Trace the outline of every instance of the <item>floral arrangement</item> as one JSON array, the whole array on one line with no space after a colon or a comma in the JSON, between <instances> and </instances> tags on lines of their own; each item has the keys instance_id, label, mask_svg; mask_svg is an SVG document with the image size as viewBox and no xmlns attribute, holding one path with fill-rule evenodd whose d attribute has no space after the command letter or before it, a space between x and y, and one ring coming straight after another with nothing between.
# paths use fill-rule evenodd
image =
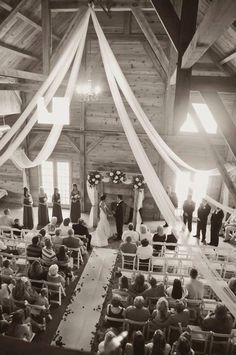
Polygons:
<instances>
[{"instance_id":1,"label":"floral arrangement","mask_svg":"<svg viewBox=\"0 0 236 355\"><path fill-rule=\"evenodd\" d=\"M97 185L101 182L102 178L102 174L101 176L100 172L96 171L94 172L90 172L87 177L87 181L88 181L90 187L93 187Z\"/></svg>"},{"instance_id":2,"label":"floral arrangement","mask_svg":"<svg viewBox=\"0 0 236 355\"><path fill-rule=\"evenodd\" d=\"M138 176L133 176L133 182L132 180L133 188L136 189L144 189L145 184L144 177L141 175L136 175Z\"/></svg>"},{"instance_id":3,"label":"floral arrangement","mask_svg":"<svg viewBox=\"0 0 236 355\"><path fill-rule=\"evenodd\" d=\"M109 174L110 181L116 184L122 183L126 181L126 174L119 170L113 170L115 171L111 171Z\"/></svg>"}]
</instances>

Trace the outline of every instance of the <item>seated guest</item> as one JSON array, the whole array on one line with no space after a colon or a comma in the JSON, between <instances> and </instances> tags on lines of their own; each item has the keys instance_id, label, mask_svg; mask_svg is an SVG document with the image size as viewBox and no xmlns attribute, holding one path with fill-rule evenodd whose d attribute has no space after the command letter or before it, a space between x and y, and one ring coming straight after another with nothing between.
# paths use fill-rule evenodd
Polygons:
<instances>
[{"instance_id":1,"label":"seated guest","mask_svg":"<svg viewBox=\"0 0 236 355\"><path fill-rule=\"evenodd\" d=\"M97 355L101 355L109 353L109 347L111 342L116 336L116 334L111 330L107 330L105 334L104 340L101 342L100 342L98 346L98 350ZM118 355L119 353L120 352L115 352L113 351L112 355Z\"/></svg>"},{"instance_id":2,"label":"seated guest","mask_svg":"<svg viewBox=\"0 0 236 355\"><path fill-rule=\"evenodd\" d=\"M233 320L231 316L228 312L226 307L222 304L218 303L215 308L215 312L211 314L206 316L202 322L202 329L206 331L212 331L218 333L226 334L230 334L233 327Z\"/></svg>"},{"instance_id":3,"label":"seated guest","mask_svg":"<svg viewBox=\"0 0 236 355\"><path fill-rule=\"evenodd\" d=\"M63 238L61 236L61 229L57 228L55 231L55 235L53 236L52 237L52 243L55 250L57 252L62 244L63 240Z\"/></svg>"},{"instance_id":4,"label":"seated guest","mask_svg":"<svg viewBox=\"0 0 236 355\"><path fill-rule=\"evenodd\" d=\"M122 241L125 241L128 235L129 237L130 235L132 242L137 244L139 241L139 234L138 232L134 230L134 226L133 223L129 223L128 226L128 230L124 231L122 235Z\"/></svg>"},{"instance_id":5,"label":"seated guest","mask_svg":"<svg viewBox=\"0 0 236 355\"><path fill-rule=\"evenodd\" d=\"M5 244L1 239L0 242L0 252L3 252L9 254L11 253L11 249L7 246Z\"/></svg>"},{"instance_id":6,"label":"seated guest","mask_svg":"<svg viewBox=\"0 0 236 355\"><path fill-rule=\"evenodd\" d=\"M172 349L172 354L175 355L194 355L195 353L191 347L191 337L190 333L186 332L185 332L183 333L182 333L177 341L173 344Z\"/></svg>"},{"instance_id":7,"label":"seated guest","mask_svg":"<svg viewBox=\"0 0 236 355\"><path fill-rule=\"evenodd\" d=\"M11 294L11 289L7 283L4 283L2 278L0 274L0 304L3 304L4 300L9 299L9 298Z\"/></svg>"},{"instance_id":8,"label":"seated guest","mask_svg":"<svg viewBox=\"0 0 236 355\"><path fill-rule=\"evenodd\" d=\"M57 217L53 216L51 219L51 221L46 227L48 234L51 236L55 235L55 231L57 226Z\"/></svg>"},{"instance_id":9,"label":"seated guest","mask_svg":"<svg viewBox=\"0 0 236 355\"><path fill-rule=\"evenodd\" d=\"M177 238L175 237L173 229L171 230L171 234L167 235L166 242L165 240L166 244L166 248L170 250L175 250L175 246L168 246L168 242L170 244L176 244L177 242Z\"/></svg>"},{"instance_id":10,"label":"seated guest","mask_svg":"<svg viewBox=\"0 0 236 355\"><path fill-rule=\"evenodd\" d=\"M142 224L140 226L140 241L145 240L143 239L147 239L150 244L152 241L152 236L146 225Z\"/></svg>"},{"instance_id":11,"label":"seated guest","mask_svg":"<svg viewBox=\"0 0 236 355\"><path fill-rule=\"evenodd\" d=\"M22 236L21 235L21 230L23 229L23 225L20 224L20 220L17 218L15 219L14 220L14 225L13 223L12 228L19 230L19 233L18 231L14 231L14 235L18 237Z\"/></svg>"},{"instance_id":12,"label":"seated guest","mask_svg":"<svg viewBox=\"0 0 236 355\"><path fill-rule=\"evenodd\" d=\"M236 295L236 277L233 277L228 281L228 285L232 292Z\"/></svg>"},{"instance_id":13,"label":"seated guest","mask_svg":"<svg viewBox=\"0 0 236 355\"><path fill-rule=\"evenodd\" d=\"M132 339L132 343L126 343L124 353L124 355L135 355L133 354L141 355L145 355L146 353L145 345L145 341L143 333L141 331L137 331L133 333Z\"/></svg>"},{"instance_id":14,"label":"seated guest","mask_svg":"<svg viewBox=\"0 0 236 355\"><path fill-rule=\"evenodd\" d=\"M136 244L132 242L132 240L131 236L127 236L125 241L121 243L120 247L120 251L124 253L135 254L136 254L137 248Z\"/></svg>"},{"instance_id":15,"label":"seated guest","mask_svg":"<svg viewBox=\"0 0 236 355\"><path fill-rule=\"evenodd\" d=\"M52 247L52 243L50 239L46 239L45 241L45 245L42 250L42 259L43 263L45 266L49 266L56 263L57 262L57 258L55 252Z\"/></svg>"},{"instance_id":16,"label":"seated guest","mask_svg":"<svg viewBox=\"0 0 236 355\"><path fill-rule=\"evenodd\" d=\"M70 228L68 231L67 235L69 235L65 238L63 238L63 240L62 244L68 247L69 248L74 248L76 249L84 245L84 244L79 238L75 238L73 229Z\"/></svg>"},{"instance_id":17,"label":"seated guest","mask_svg":"<svg viewBox=\"0 0 236 355\"><path fill-rule=\"evenodd\" d=\"M185 287L188 292L187 298L192 299L203 299L204 291L204 286L202 282L197 279L198 273L197 269L193 268L190 271L190 280L186 283Z\"/></svg>"},{"instance_id":18,"label":"seated guest","mask_svg":"<svg viewBox=\"0 0 236 355\"><path fill-rule=\"evenodd\" d=\"M12 290L12 296L15 301L17 301L21 302L26 300L27 301L30 303L33 303L35 299L35 297L32 297L30 293L28 292L29 290L25 281L24 278L22 278L16 280L16 283Z\"/></svg>"},{"instance_id":19,"label":"seated guest","mask_svg":"<svg viewBox=\"0 0 236 355\"><path fill-rule=\"evenodd\" d=\"M45 307L45 311L42 312L41 316L45 316L47 321L52 320L52 317L49 310L50 306L48 298L48 292L47 288L42 288L39 294L36 302L35 303L36 305L43 306Z\"/></svg>"},{"instance_id":20,"label":"seated guest","mask_svg":"<svg viewBox=\"0 0 236 355\"><path fill-rule=\"evenodd\" d=\"M155 233L153 237L152 242L157 242L161 243L165 242L166 238L166 233L165 235L164 230L162 226L158 226L157 228L157 232ZM155 254L157 254L161 251L162 247L161 245L153 245L153 247Z\"/></svg>"},{"instance_id":21,"label":"seated guest","mask_svg":"<svg viewBox=\"0 0 236 355\"><path fill-rule=\"evenodd\" d=\"M140 260L143 265L144 263L148 265L149 261L153 254L153 248L149 243L147 239L143 239L142 241L141 239L141 244L142 245L138 246L136 255Z\"/></svg>"},{"instance_id":22,"label":"seated guest","mask_svg":"<svg viewBox=\"0 0 236 355\"><path fill-rule=\"evenodd\" d=\"M156 306L156 310L154 310L152 314L151 327L154 329L158 329L165 328L167 323L169 320L171 314L169 310L168 302L165 297L161 297L157 302Z\"/></svg>"},{"instance_id":23,"label":"seated guest","mask_svg":"<svg viewBox=\"0 0 236 355\"><path fill-rule=\"evenodd\" d=\"M185 303L184 302L180 300L176 300L174 313L171 314L168 323L168 325L178 326L178 325L180 322L182 327L187 327L189 324L190 319L190 315L189 310L185 307Z\"/></svg>"},{"instance_id":24,"label":"seated guest","mask_svg":"<svg viewBox=\"0 0 236 355\"><path fill-rule=\"evenodd\" d=\"M42 228L39 232L38 236L39 238L39 245L40 247L44 247L45 245L45 240L47 239L51 239L51 236L48 234L47 233L46 229Z\"/></svg>"},{"instance_id":25,"label":"seated guest","mask_svg":"<svg viewBox=\"0 0 236 355\"><path fill-rule=\"evenodd\" d=\"M137 296L134 300L134 305L132 306L127 307L126 312L126 317L127 319L139 322L144 322L148 320L150 316L149 310L145 307L144 306L144 298L141 296Z\"/></svg>"},{"instance_id":26,"label":"seated guest","mask_svg":"<svg viewBox=\"0 0 236 355\"><path fill-rule=\"evenodd\" d=\"M226 222L224 226L225 228L225 237L224 242L230 242L231 240L231 233L232 231L236 231L236 212L232 214Z\"/></svg>"},{"instance_id":27,"label":"seated guest","mask_svg":"<svg viewBox=\"0 0 236 355\"><path fill-rule=\"evenodd\" d=\"M187 291L186 289L182 287L181 281L178 279L174 279L173 286L169 286L166 290L166 293L168 297L170 297L175 300L179 300L187 296Z\"/></svg>"},{"instance_id":28,"label":"seated guest","mask_svg":"<svg viewBox=\"0 0 236 355\"><path fill-rule=\"evenodd\" d=\"M11 218L11 214L10 209L4 209L3 214L4 215L0 216L0 226L4 226L11 227L14 225L14 221L12 217Z\"/></svg>"},{"instance_id":29,"label":"seated guest","mask_svg":"<svg viewBox=\"0 0 236 355\"><path fill-rule=\"evenodd\" d=\"M3 267L1 271L1 275L5 278L13 276L14 272L12 268L11 267L11 263L9 259L7 259L3 261Z\"/></svg>"},{"instance_id":30,"label":"seated guest","mask_svg":"<svg viewBox=\"0 0 236 355\"><path fill-rule=\"evenodd\" d=\"M163 282L159 282L158 284L156 278L152 277L149 282L150 283L150 287L143 292L142 295L145 298L153 298L164 297L165 295L164 286Z\"/></svg>"},{"instance_id":31,"label":"seated guest","mask_svg":"<svg viewBox=\"0 0 236 355\"><path fill-rule=\"evenodd\" d=\"M35 303L38 298L38 292L33 288L30 280L26 277L22 277L22 279L25 284L25 292L29 295L30 299L29 303L34 304L35 304Z\"/></svg>"},{"instance_id":32,"label":"seated guest","mask_svg":"<svg viewBox=\"0 0 236 355\"><path fill-rule=\"evenodd\" d=\"M63 221L63 222L60 227L61 231L61 235L63 236L67 236L69 228L70 229L71 229L70 224L71 220L70 222L70 218L65 218Z\"/></svg>"},{"instance_id":33,"label":"seated guest","mask_svg":"<svg viewBox=\"0 0 236 355\"><path fill-rule=\"evenodd\" d=\"M28 275L29 279L34 280L46 280L47 272L47 271L41 264L39 260L35 260L36 261L32 261L34 262L30 264L28 271ZM38 283L33 283L32 281L32 285L36 287L40 286L39 285Z\"/></svg>"},{"instance_id":34,"label":"seated guest","mask_svg":"<svg viewBox=\"0 0 236 355\"><path fill-rule=\"evenodd\" d=\"M47 281L51 283L61 283L61 284L64 288L65 284L65 278L61 275L58 273L59 269L57 265L55 264L54 264L49 267L47 278ZM50 285L50 289L54 289L51 287Z\"/></svg>"},{"instance_id":35,"label":"seated guest","mask_svg":"<svg viewBox=\"0 0 236 355\"><path fill-rule=\"evenodd\" d=\"M57 254L57 265L59 266L59 270L63 272L64 272L67 277L72 278L73 275L72 274L71 267L69 266L70 258L70 252L68 252L67 247L66 247L63 245L61 245L59 250Z\"/></svg>"},{"instance_id":36,"label":"seated guest","mask_svg":"<svg viewBox=\"0 0 236 355\"><path fill-rule=\"evenodd\" d=\"M9 324L9 323L5 318L3 313L3 309L1 304L0 306L0 334L5 334L7 331Z\"/></svg>"},{"instance_id":37,"label":"seated guest","mask_svg":"<svg viewBox=\"0 0 236 355\"><path fill-rule=\"evenodd\" d=\"M25 323L25 316L24 311L23 309L19 309L13 313L11 322L10 323L7 330L6 335L12 337L13 337L27 341L30 341L32 334L31 326L30 325Z\"/></svg>"},{"instance_id":38,"label":"seated guest","mask_svg":"<svg viewBox=\"0 0 236 355\"><path fill-rule=\"evenodd\" d=\"M125 311L124 306L123 308L121 304L122 300L121 297L117 295L113 295L112 298L111 303L107 305L106 315L109 317L115 318L120 320L125 318ZM113 328L120 327L121 325L121 323L114 321L108 321L110 327L115 327Z\"/></svg>"},{"instance_id":39,"label":"seated guest","mask_svg":"<svg viewBox=\"0 0 236 355\"><path fill-rule=\"evenodd\" d=\"M118 289L113 289L112 292L113 295L119 295L121 298L121 302L124 307L127 307L130 301L130 296L128 291L129 287L128 278L125 276L121 276L119 279L119 284Z\"/></svg>"},{"instance_id":40,"label":"seated guest","mask_svg":"<svg viewBox=\"0 0 236 355\"><path fill-rule=\"evenodd\" d=\"M41 258L42 254L42 248L39 243L40 243L40 241L39 236L34 236L32 239L32 244L28 245L27 249L26 250L26 254L28 257Z\"/></svg>"},{"instance_id":41,"label":"seated guest","mask_svg":"<svg viewBox=\"0 0 236 355\"><path fill-rule=\"evenodd\" d=\"M72 229L74 230L74 234L79 236L81 240L85 242L84 238L85 240L86 238L87 249L88 251L91 247L91 239L92 237L90 233L89 232L88 228L86 224L82 218L80 218L78 222L78 223L72 225Z\"/></svg>"},{"instance_id":42,"label":"seated guest","mask_svg":"<svg viewBox=\"0 0 236 355\"><path fill-rule=\"evenodd\" d=\"M129 289L129 292L132 297L135 297L139 295L142 295L145 290L149 288L148 283L145 282L145 278L143 274L139 273L138 273L135 278L134 282L131 285Z\"/></svg>"},{"instance_id":43,"label":"seated guest","mask_svg":"<svg viewBox=\"0 0 236 355\"><path fill-rule=\"evenodd\" d=\"M166 342L166 337L164 332L160 329L156 330L153 336L152 342L151 342L146 345L147 353L145 354L150 355L170 355L171 350L171 346Z\"/></svg>"}]
</instances>

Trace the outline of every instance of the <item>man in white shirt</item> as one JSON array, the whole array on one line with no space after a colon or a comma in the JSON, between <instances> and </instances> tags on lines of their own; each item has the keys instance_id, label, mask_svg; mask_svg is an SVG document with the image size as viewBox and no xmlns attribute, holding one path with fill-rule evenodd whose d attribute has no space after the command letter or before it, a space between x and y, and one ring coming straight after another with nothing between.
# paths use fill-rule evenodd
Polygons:
<instances>
[{"instance_id":1,"label":"man in white shirt","mask_svg":"<svg viewBox=\"0 0 236 355\"><path fill-rule=\"evenodd\" d=\"M134 226L133 223L129 223L128 226L128 230L124 231L122 235L122 241L125 242L128 235L129 236L130 236L132 240L133 243L138 243L139 239L139 234L138 232L134 230Z\"/></svg>"},{"instance_id":2,"label":"man in white shirt","mask_svg":"<svg viewBox=\"0 0 236 355\"><path fill-rule=\"evenodd\" d=\"M192 268L190 272L190 280L187 282L185 286L188 292L188 298L191 299L203 299L204 291L204 286L202 282L198 280L197 279L198 273L197 269L193 268Z\"/></svg>"},{"instance_id":3,"label":"man in white shirt","mask_svg":"<svg viewBox=\"0 0 236 355\"><path fill-rule=\"evenodd\" d=\"M11 216L10 214L10 210L9 209L5 209L3 213L5 213L1 216L0 217L0 226L5 226L12 227L14 224L14 220Z\"/></svg>"},{"instance_id":4,"label":"man in white shirt","mask_svg":"<svg viewBox=\"0 0 236 355\"><path fill-rule=\"evenodd\" d=\"M141 244L137 249L137 254L136 252L137 257L143 261L147 261L152 257L153 253L153 248L149 243L147 239L143 239L141 242Z\"/></svg>"}]
</instances>

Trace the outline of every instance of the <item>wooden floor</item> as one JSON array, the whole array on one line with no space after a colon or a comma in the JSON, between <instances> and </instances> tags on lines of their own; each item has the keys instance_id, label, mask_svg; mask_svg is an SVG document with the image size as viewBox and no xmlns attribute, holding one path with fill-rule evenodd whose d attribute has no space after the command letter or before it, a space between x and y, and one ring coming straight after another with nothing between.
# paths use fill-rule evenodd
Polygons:
<instances>
[{"instance_id":1,"label":"wooden floor","mask_svg":"<svg viewBox=\"0 0 236 355\"><path fill-rule=\"evenodd\" d=\"M72 349L91 351L91 347L96 329L96 325L100 317L102 307L117 255L117 251L107 248L94 248L78 284L75 289L74 293L56 333L56 335L51 345L59 344Z\"/></svg>"}]
</instances>

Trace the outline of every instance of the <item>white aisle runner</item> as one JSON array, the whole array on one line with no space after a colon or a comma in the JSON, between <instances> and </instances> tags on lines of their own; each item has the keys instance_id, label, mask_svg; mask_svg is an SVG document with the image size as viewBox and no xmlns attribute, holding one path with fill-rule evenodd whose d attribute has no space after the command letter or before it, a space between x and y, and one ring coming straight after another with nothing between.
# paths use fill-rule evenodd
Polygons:
<instances>
[{"instance_id":1,"label":"white aisle runner","mask_svg":"<svg viewBox=\"0 0 236 355\"><path fill-rule=\"evenodd\" d=\"M96 330L96 325L99 320L107 289L117 255L117 251L112 249L102 248L94 248L87 263L79 282L76 287L71 300L61 321L51 345L55 345L59 342L64 347L78 350L91 351L91 346Z\"/></svg>"}]
</instances>

